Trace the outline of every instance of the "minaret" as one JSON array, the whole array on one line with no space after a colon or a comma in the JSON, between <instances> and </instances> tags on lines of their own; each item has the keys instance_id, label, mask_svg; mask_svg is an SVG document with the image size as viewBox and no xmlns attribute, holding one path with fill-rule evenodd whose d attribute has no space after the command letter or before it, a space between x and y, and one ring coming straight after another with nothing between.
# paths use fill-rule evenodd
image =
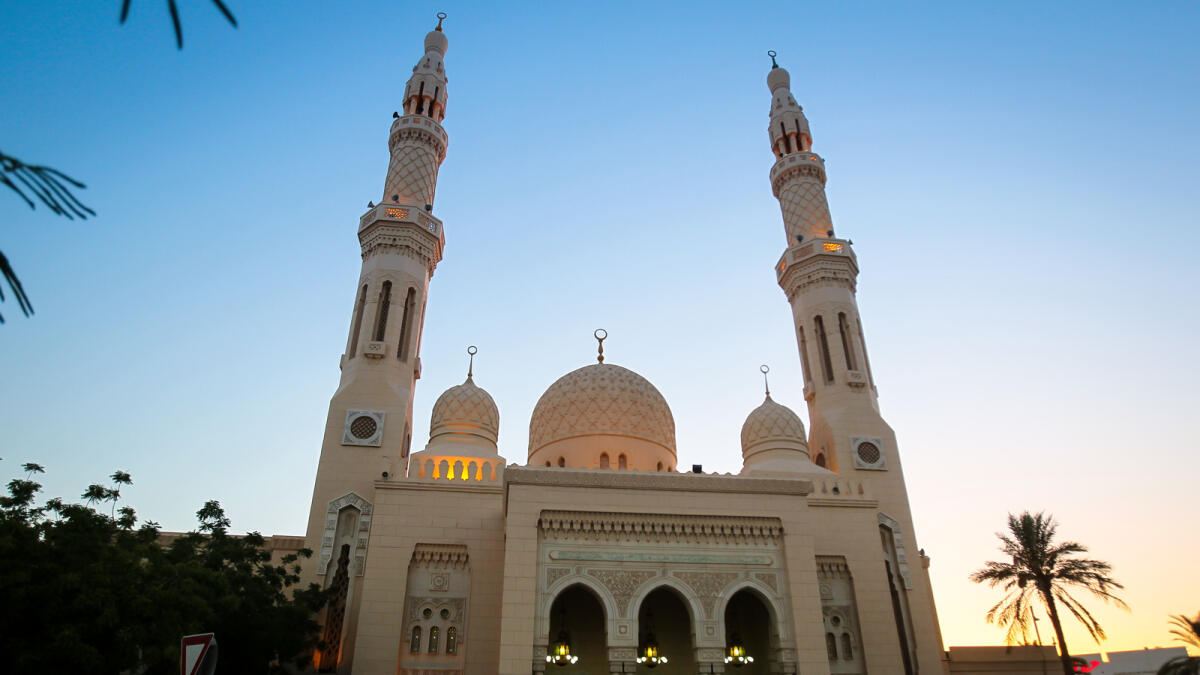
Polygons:
<instances>
[{"instance_id":1,"label":"minaret","mask_svg":"<svg viewBox=\"0 0 1200 675\"><path fill-rule=\"evenodd\" d=\"M448 138L440 123L445 114L446 80L443 59L448 43L441 24L446 15L440 13L437 27L424 38L425 53L414 67L403 97L403 114L394 113L389 136L390 161L380 204L371 203L357 225L363 263L355 294L346 349L340 359L341 381L330 402L308 524L306 546L315 552L304 580L339 588L323 619L326 650L317 655L317 667L347 667L352 653L361 587L355 583L363 575L374 499L374 482L404 473L411 442L414 386L422 371L419 355L425 306L430 279L444 249L443 223L432 215L437 175L447 149Z\"/></svg>"},{"instance_id":2,"label":"minaret","mask_svg":"<svg viewBox=\"0 0 1200 675\"><path fill-rule=\"evenodd\" d=\"M835 236L825 191L826 173L823 159L812 151L812 137L807 118L791 93L789 72L775 64L775 53L769 52L773 65L766 81L772 94L769 128L770 145L777 159L769 174L773 192L780 202L788 245L776 266L777 279L792 308L802 364L810 423L809 452L813 462L865 486L877 500L881 540L899 635L899 659L908 675L939 668L940 642L924 558L917 548L895 434L880 414L856 299L857 261L850 241Z\"/></svg>"}]
</instances>

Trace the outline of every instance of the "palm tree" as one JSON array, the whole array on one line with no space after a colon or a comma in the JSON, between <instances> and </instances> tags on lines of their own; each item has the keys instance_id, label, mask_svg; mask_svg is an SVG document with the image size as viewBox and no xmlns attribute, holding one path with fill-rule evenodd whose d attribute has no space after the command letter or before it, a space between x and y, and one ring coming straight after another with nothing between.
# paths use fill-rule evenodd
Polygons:
<instances>
[{"instance_id":1,"label":"palm tree","mask_svg":"<svg viewBox=\"0 0 1200 675\"><path fill-rule=\"evenodd\" d=\"M1195 619L1191 619L1184 615L1173 615L1170 622L1177 627L1169 631L1176 636L1176 641L1182 642L1186 645L1200 649L1200 612ZM1158 671L1158 675L1200 675L1200 656L1185 655L1167 661Z\"/></svg>"},{"instance_id":2,"label":"palm tree","mask_svg":"<svg viewBox=\"0 0 1200 675\"><path fill-rule=\"evenodd\" d=\"M1097 643L1106 637L1103 629L1087 609L1067 592L1072 587L1081 588L1106 601L1110 601L1123 608L1129 608L1112 591L1124 588L1111 577L1111 565L1100 560L1072 557L1089 549L1076 542L1054 542L1057 526L1052 516L1042 513L1032 514L1027 511L1018 516L1008 514L1008 534L996 533L1002 543L1001 550L1011 557L1011 562L987 562L984 568L971 574L969 578L976 583L986 583L991 587L1001 586L1008 594L988 611L985 619L1007 629L1007 642L1026 641L1035 601L1040 600L1049 617L1057 638L1064 675L1073 675L1075 671L1064 637L1059 609L1064 606L1088 631Z\"/></svg>"}]
</instances>

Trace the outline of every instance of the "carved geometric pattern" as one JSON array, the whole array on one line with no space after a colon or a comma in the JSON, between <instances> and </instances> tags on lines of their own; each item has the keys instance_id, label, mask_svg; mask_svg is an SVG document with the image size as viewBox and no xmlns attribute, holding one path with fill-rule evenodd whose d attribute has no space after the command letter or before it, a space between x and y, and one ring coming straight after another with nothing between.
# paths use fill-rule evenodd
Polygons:
<instances>
[{"instance_id":1,"label":"carved geometric pattern","mask_svg":"<svg viewBox=\"0 0 1200 675\"><path fill-rule=\"evenodd\" d=\"M452 622L461 622L464 614L465 604L465 598L427 597L411 597L407 598L404 616L408 623L420 620L423 616L422 610L431 610L431 615L435 615L443 609L450 611L448 620Z\"/></svg>"},{"instance_id":2,"label":"carved geometric pattern","mask_svg":"<svg viewBox=\"0 0 1200 675\"><path fill-rule=\"evenodd\" d=\"M610 592L616 601L619 616L624 616L630 600L634 592L646 581L657 576L657 572L649 570L600 570L592 569L587 571L588 575L598 579Z\"/></svg>"},{"instance_id":3,"label":"carved geometric pattern","mask_svg":"<svg viewBox=\"0 0 1200 675\"><path fill-rule=\"evenodd\" d=\"M783 535L780 519L743 516L727 516L644 514L566 511L542 511L537 527L549 538L583 541L672 542L692 544L713 543L736 545L768 545Z\"/></svg>"},{"instance_id":4,"label":"carved geometric pattern","mask_svg":"<svg viewBox=\"0 0 1200 675\"><path fill-rule=\"evenodd\" d=\"M750 413L741 429L741 441L743 449L749 448L759 442L775 440L787 440L805 442L807 437L803 423L793 410L778 403L768 397L763 404Z\"/></svg>"},{"instance_id":5,"label":"carved geometric pattern","mask_svg":"<svg viewBox=\"0 0 1200 675\"><path fill-rule=\"evenodd\" d=\"M545 588L548 588L554 584L558 579L568 575L572 572L570 568L549 567L546 571L546 579Z\"/></svg>"},{"instance_id":6,"label":"carved geometric pattern","mask_svg":"<svg viewBox=\"0 0 1200 675\"><path fill-rule=\"evenodd\" d=\"M414 139L405 139L395 144L392 150L382 203L393 203L393 196L397 194L399 203L412 203L423 205L433 203L439 166L440 162L435 149Z\"/></svg>"},{"instance_id":7,"label":"carved geometric pattern","mask_svg":"<svg viewBox=\"0 0 1200 675\"><path fill-rule=\"evenodd\" d=\"M382 445L382 434L386 413L381 411L355 410L347 410L343 434L342 445L367 446L378 447Z\"/></svg>"},{"instance_id":8,"label":"carved geometric pattern","mask_svg":"<svg viewBox=\"0 0 1200 675\"><path fill-rule=\"evenodd\" d=\"M855 437L851 439L851 444L854 449L854 460L855 468L863 469L886 470L886 464L880 449L883 443L880 438L863 438Z\"/></svg>"},{"instance_id":9,"label":"carved geometric pattern","mask_svg":"<svg viewBox=\"0 0 1200 675\"><path fill-rule=\"evenodd\" d=\"M815 178L796 176L782 185L778 194L789 246L816 238L829 238L828 231L834 230L823 183Z\"/></svg>"},{"instance_id":10,"label":"carved geometric pattern","mask_svg":"<svg viewBox=\"0 0 1200 675\"><path fill-rule=\"evenodd\" d=\"M452 544L440 544L418 543L414 548L410 564L435 569L465 569L470 561L466 545Z\"/></svg>"},{"instance_id":11,"label":"carved geometric pattern","mask_svg":"<svg viewBox=\"0 0 1200 675\"><path fill-rule=\"evenodd\" d=\"M431 416L430 431L431 438L437 436L440 429L447 425L466 426L475 434L487 437L493 441L497 440L499 419L498 409L492 397L484 390L475 385L472 378L468 377L464 383L450 388L443 393L434 404Z\"/></svg>"},{"instance_id":12,"label":"carved geometric pattern","mask_svg":"<svg viewBox=\"0 0 1200 675\"><path fill-rule=\"evenodd\" d=\"M673 576L679 579L692 588L701 599L708 617L714 618L714 606L723 589L739 577L738 573L728 572L674 572Z\"/></svg>"},{"instance_id":13,"label":"carved geometric pattern","mask_svg":"<svg viewBox=\"0 0 1200 675\"><path fill-rule=\"evenodd\" d=\"M355 576L363 576L365 569L365 558L367 550L372 513L371 503L352 492L329 502L327 509L326 519L318 561L317 574L325 574L331 561L339 514L344 508L351 507L359 510L358 529L351 553L354 557Z\"/></svg>"},{"instance_id":14,"label":"carved geometric pattern","mask_svg":"<svg viewBox=\"0 0 1200 675\"><path fill-rule=\"evenodd\" d=\"M772 573L755 572L754 577L772 589L772 591L778 592L777 582L777 578L776 574Z\"/></svg>"},{"instance_id":15,"label":"carved geometric pattern","mask_svg":"<svg viewBox=\"0 0 1200 675\"><path fill-rule=\"evenodd\" d=\"M651 441L675 452L675 425L670 409L661 393L647 380L633 371L611 364L599 363L580 368L565 375L550 386L538 401L530 421L529 448L530 453L554 441L581 435L624 435Z\"/></svg>"}]
</instances>

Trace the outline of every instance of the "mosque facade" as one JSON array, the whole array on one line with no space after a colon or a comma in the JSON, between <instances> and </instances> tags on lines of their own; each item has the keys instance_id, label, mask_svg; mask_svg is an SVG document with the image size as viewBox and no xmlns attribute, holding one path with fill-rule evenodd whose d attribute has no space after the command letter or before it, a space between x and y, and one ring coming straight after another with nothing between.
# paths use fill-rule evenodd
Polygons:
<instances>
[{"instance_id":1,"label":"mosque facade","mask_svg":"<svg viewBox=\"0 0 1200 675\"><path fill-rule=\"evenodd\" d=\"M333 600L320 617L324 647L313 655L317 672L441 674L619 673L880 674L940 673L944 656L924 554L916 542L895 434L881 417L855 296L858 263L850 242L836 237L824 191L826 173L786 70L774 64L769 72L771 187L781 206L786 241L775 271L793 314L811 428L770 394L748 416L741 432L743 467L738 475L692 473L679 464L672 412L659 390L638 374L602 358L568 373L549 386L531 414L527 462L509 465L498 453L499 407L468 370L466 381L442 393L431 410L430 438L413 452L413 391L421 372L420 347L430 280L446 243L443 224L433 213L438 171L447 151L445 54L449 43L440 23L428 34L389 134L390 159L383 194L358 221L362 260L338 388L331 399L304 544L314 551L304 578L332 589Z\"/></svg>"}]
</instances>

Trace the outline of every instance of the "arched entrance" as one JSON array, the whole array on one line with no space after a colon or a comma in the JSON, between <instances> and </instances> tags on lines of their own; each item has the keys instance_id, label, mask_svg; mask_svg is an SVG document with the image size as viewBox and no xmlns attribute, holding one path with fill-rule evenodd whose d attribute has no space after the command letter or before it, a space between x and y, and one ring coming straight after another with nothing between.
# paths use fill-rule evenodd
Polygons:
<instances>
[{"instance_id":1,"label":"arched entrance","mask_svg":"<svg viewBox=\"0 0 1200 675\"><path fill-rule=\"evenodd\" d=\"M638 656L643 655L648 641L656 642L659 654L667 658L667 663L653 667L648 663L638 664L637 673L654 673L658 675L691 675L697 672L694 649L692 617L684 600L670 587L661 587L645 596L638 610Z\"/></svg>"},{"instance_id":2,"label":"arched entrance","mask_svg":"<svg viewBox=\"0 0 1200 675\"><path fill-rule=\"evenodd\" d=\"M562 635L568 639L571 654L578 657L578 662L560 667L564 675L609 675L607 655L606 620L602 604L592 591L585 586L577 584L566 588L557 595L551 606L548 638L551 652ZM556 671L560 668L553 664L547 664L547 672Z\"/></svg>"},{"instance_id":3,"label":"arched entrance","mask_svg":"<svg viewBox=\"0 0 1200 675\"><path fill-rule=\"evenodd\" d=\"M739 675L768 675L771 671L770 667L775 657L778 640L777 630L770 611L759 595L748 589L742 589L734 594L726 604L724 615L725 635L725 653L729 656L729 648L736 644L742 648L745 656L752 657L753 661L739 665L737 658L726 664L726 672L735 672Z\"/></svg>"}]
</instances>

